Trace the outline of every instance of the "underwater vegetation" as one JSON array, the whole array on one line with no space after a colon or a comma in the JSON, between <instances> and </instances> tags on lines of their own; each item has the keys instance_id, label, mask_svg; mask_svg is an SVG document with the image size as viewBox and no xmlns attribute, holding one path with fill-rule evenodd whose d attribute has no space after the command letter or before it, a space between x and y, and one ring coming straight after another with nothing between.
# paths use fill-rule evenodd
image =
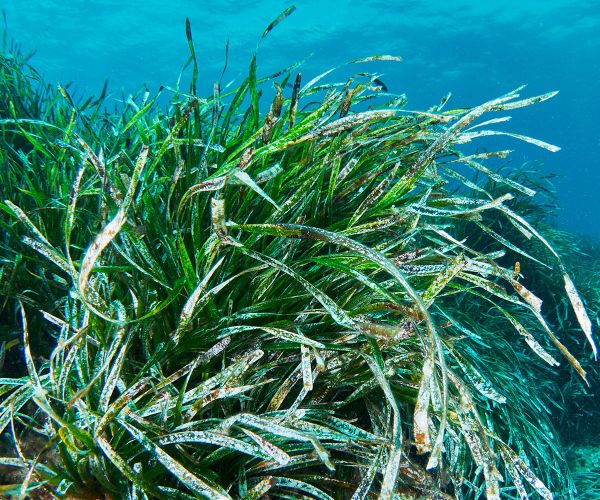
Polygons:
<instances>
[{"instance_id":1,"label":"underwater vegetation","mask_svg":"<svg viewBox=\"0 0 600 500\"><path fill-rule=\"evenodd\" d=\"M355 61L356 75L340 83L328 83L329 71L305 83L295 65L268 77L259 76L255 53L244 81L233 90L216 83L212 97L196 96L198 70L189 23L191 89L166 88L167 109L145 90L108 111L104 92L97 98L75 100L67 88L47 86L14 45L0 55L0 339L3 376L0 380L0 462L4 495L70 498L299 498L532 498L574 497L575 490L555 423L561 408L555 374L559 368L586 382L586 370L574 354L596 354L589 316L566 265L546 234L531 223L540 217L532 184L485 166L489 158L505 158L510 151L464 153L479 136L506 135L556 152L558 148L537 139L492 128L508 119L505 112L542 102L556 93L521 98L521 88L473 108L446 109L447 99L425 112L408 110L405 97L388 93L362 65L374 61L398 62L399 57L377 56ZM561 340L565 323L583 342ZM284 11L262 34L263 39L293 8Z\"/></svg>"}]
</instances>

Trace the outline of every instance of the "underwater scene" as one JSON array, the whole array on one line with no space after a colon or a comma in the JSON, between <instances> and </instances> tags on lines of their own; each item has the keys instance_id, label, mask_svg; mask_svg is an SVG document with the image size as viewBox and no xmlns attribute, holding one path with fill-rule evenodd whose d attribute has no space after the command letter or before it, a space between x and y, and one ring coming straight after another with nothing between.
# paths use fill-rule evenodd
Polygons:
<instances>
[{"instance_id":1,"label":"underwater scene","mask_svg":"<svg viewBox=\"0 0 600 500\"><path fill-rule=\"evenodd\" d=\"M600 499L600 371L597 359L600 322L600 100L600 1L353 0L161 2L3 0L0 60L0 498L21 499L501 499Z\"/></svg>"}]
</instances>

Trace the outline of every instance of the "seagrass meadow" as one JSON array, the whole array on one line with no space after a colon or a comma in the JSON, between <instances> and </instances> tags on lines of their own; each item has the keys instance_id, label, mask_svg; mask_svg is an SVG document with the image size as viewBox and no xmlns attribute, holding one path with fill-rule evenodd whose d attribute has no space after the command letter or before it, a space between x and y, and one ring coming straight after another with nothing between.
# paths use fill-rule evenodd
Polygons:
<instances>
[{"instance_id":1,"label":"seagrass meadow","mask_svg":"<svg viewBox=\"0 0 600 500\"><path fill-rule=\"evenodd\" d=\"M556 152L557 147L521 134L497 130L512 111L547 100L556 93L523 97L521 88L472 108L449 109L447 98L423 112L407 109L406 97L387 93L376 74L365 72L372 60L398 64L400 57L384 55L353 61L354 75L336 84L332 70L306 80L295 65L269 76L260 76L255 53L245 78L236 89L216 82L212 97L197 96L198 65L188 21L190 87L163 88L157 96L143 90L109 111L105 91L98 97L75 99L68 88L47 86L16 45L5 42L0 59L0 331L2 374L0 381L0 494L24 498L182 499L187 498L574 498L578 493L566 460L561 428L573 429L568 394L583 393L597 374L592 326L598 319L600 270L578 267L578 246L543 222L548 207L537 200L548 187L525 171L500 171L487 160L506 158L510 150L467 152L482 136L508 136ZM261 39L294 10L290 7L268 26Z\"/></svg>"}]
</instances>

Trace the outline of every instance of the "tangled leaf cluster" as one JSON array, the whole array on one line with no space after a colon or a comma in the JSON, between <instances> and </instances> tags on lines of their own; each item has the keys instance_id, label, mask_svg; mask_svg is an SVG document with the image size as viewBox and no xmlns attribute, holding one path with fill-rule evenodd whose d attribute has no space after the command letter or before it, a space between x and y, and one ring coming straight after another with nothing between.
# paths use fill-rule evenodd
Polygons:
<instances>
[{"instance_id":1,"label":"tangled leaf cluster","mask_svg":"<svg viewBox=\"0 0 600 500\"><path fill-rule=\"evenodd\" d=\"M190 94L174 88L166 114L148 92L131 97L115 113L106 111L105 95L79 103L64 89L46 88L18 52L8 50L0 57L1 337L6 376L0 379L0 430L5 441L0 466L22 470L17 482L1 487L4 494L45 491L57 497L102 491L106 498L241 498L309 496L313 498L486 497L571 494L572 487L549 416L547 389L551 368L566 360L585 380L585 371L544 318L541 300L527 286L527 276L542 273L558 282L594 352L590 319L561 259L541 233L510 203L536 195L533 189L484 165L488 158L506 157L508 151L465 154L466 144L481 136L508 135L554 151L556 147L535 139L487 128L508 119L503 113L551 98L554 94L520 98L519 89L471 109L445 110L446 100L426 112L407 111L405 98L382 91L377 75L361 72L342 83L328 83L324 74L304 84L293 68L259 79L255 55L246 78L235 90L216 88L206 100L195 95L196 61L188 25L194 75ZM287 10L266 29L263 37L288 14ZM357 62L399 59L381 56ZM501 116L475 122L491 112Z\"/></svg>"}]
</instances>

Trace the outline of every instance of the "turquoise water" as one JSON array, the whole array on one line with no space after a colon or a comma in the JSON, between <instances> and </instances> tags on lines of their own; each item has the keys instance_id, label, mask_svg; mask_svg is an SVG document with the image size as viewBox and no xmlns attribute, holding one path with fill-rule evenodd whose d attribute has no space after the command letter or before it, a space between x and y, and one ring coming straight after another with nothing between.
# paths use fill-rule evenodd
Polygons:
<instances>
[{"instance_id":1,"label":"turquoise water","mask_svg":"<svg viewBox=\"0 0 600 500\"><path fill-rule=\"evenodd\" d=\"M469 107L498 96L522 84L528 84L527 95L560 89L560 94L552 100L524 110L515 110L511 122L498 125L498 129L530 135L562 147L561 152L553 153L505 137L501 145L515 150L510 164L517 166L524 162L542 163L542 172L558 174L554 181L562 208L557 220L560 227L600 238L600 160L599 91L600 73L600 1L532 0L416 0L396 1L308 0L296 2L297 11L264 40L258 53L259 71L266 74L308 57L300 69L307 80L332 67L359 57L387 53L403 56L403 63L376 66L390 92L407 93L410 109L424 109L439 102L441 97L452 91L451 107ZM130 2L116 1L3 0L0 5L6 11L9 33L27 49L38 49L32 61L49 82L65 84L71 80L80 93L99 92L107 77L112 98L116 100L146 84L152 92L162 85L173 85L188 55L184 18L190 17L201 70L201 93L211 93L213 82L219 79L225 56L225 45L229 39L229 66L223 82L240 82L247 70L249 59L263 28L291 2L253 0L203 2L190 0ZM495 143L480 138L478 146L492 148Z\"/></svg>"}]
</instances>

